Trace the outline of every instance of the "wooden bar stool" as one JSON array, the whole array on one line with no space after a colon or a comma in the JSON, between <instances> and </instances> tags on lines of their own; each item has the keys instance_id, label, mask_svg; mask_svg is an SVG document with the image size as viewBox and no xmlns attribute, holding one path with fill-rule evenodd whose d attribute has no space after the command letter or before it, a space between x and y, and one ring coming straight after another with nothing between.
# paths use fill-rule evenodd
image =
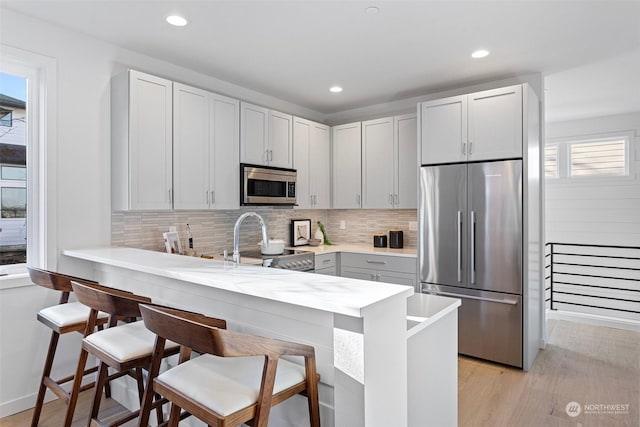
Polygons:
<instances>
[{"instance_id":1,"label":"wooden bar stool","mask_svg":"<svg viewBox=\"0 0 640 427\"><path fill-rule=\"evenodd\" d=\"M96 283L87 280L39 269L32 267L28 267L30 278L33 283L61 293L58 305L45 308L38 312L37 319L51 329L51 336L32 419L31 427L37 427L44 403L45 392L48 388L59 398L64 400L68 405L71 394L61 386L74 380L75 376L69 376L59 379L54 379L50 376L60 335L72 332L83 332L86 328L90 309L81 303L75 302L68 302L72 289L71 280L87 283ZM107 313L100 313L94 323L99 327L108 321ZM97 366L81 372L78 383L81 383L84 376L97 371ZM80 387L80 392L93 387L93 382Z\"/></svg>"},{"instance_id":2,"label":"wooden bar stool","mask_svg":"<svg viewBox=\"0 0 640 427\"><path fill-rule=\"evenodd\" d=\"M192 320L180 310L157 307L142 304L140 308L146 327L157 335L152 364L149 374L139 426L146 427L150 408L147 394L158 393L172 402L169 426L178 426L181 408L211 426L236 426L244 422L256 427L267 427L271 407L297 394L307 395L310 417L310 426L320 427L318 392L319 376L316 371L315 352L311 346L233 332ZM182 345L179 365L158 375L161 358L163 354L166 340L171 340ZM304 367L280 358L284 355L304 357ZM202 355L191 359L191 350Z\"/></svg>"},{"instance_id":3,"label":"wooden bar stool","mask_svg":"<svg viewBox=\"0 0 640 427\"><path fill-rule=\"evenodd\" d=\"M100 361L94 397L87 425L110 426L118 426L138 417L139 411L127 412L115 420L111 420L108 424L99 420L98 416L103 389L107 381L120 376L129 375L136 379L141 404L144 391L143 369L149 369L156 336L147 329L141 320L118 325L119 320L140 318L139 303L152 303L149 298L117 290L85 283L72 282L72 288L79 302L91 308L76 372L83 372L89 353ZM93 332L99 311L109 313L109 327L104 330ZM165 357L178 353L180 346L167 340L164 350ZM80 385L75 382L70 396L74 406L77 401ZM161 402L152 402L153 407L158 408L158 423L162 422ZM68 412L65 422L65 427L70 426L73 414ZM113 376L108 373L108 368L113 368L116 372Z\"/></svg>"}]
</instances>

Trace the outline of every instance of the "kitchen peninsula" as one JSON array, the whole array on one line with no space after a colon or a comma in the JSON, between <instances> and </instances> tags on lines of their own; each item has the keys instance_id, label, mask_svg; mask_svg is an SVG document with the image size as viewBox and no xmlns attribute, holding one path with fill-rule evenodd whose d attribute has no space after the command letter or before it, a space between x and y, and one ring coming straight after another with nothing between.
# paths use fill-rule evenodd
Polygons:
<instances>
[{"instance_id":1,"label":"kitchen peninsula","mask_svg":"<svg viewBox=\"0 0 640 427\"><path fill-rule=\"evenodd\" d=\"M74 259L79 268L89 269L95 279L106 285L149 296L156 302L183 308L226 319L230 329L314 345L321 380L320 389L322 426L412 426L408 391L411 361L408 357L408 342L419 330L433 328L436 323L447 324L451 343L457 340L457 314L458 300L440 298L438 308L430 317L410 321L412 328L407 332L407 299L415 293L411 287L328 276L272 269L121 247L95 249L65 250L64 255ZM273 409L270 426L292 426L305 425L307 414L306 400L300 396ZM455 389L457 378L456 345L423 349L425 351L449 358L451 363L438 369L453 371L453 402L436 402L447 407L453 420L458 416ZM136 406L134 390L114 390L114 397L127 406ZM414 396L422 400L431 396ZM454 322L444 322L448 317Z\"/></svg>"}]
</instances>

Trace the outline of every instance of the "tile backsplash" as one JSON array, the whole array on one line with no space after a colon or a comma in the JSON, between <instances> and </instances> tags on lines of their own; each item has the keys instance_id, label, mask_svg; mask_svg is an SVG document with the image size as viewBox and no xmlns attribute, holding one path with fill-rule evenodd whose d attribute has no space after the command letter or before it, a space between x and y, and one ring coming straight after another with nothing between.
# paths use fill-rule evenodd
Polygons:
<instances>
[{"instance_id":1,"label":"tile backsplash","mask_svg":"<svg viewBox=\"0 0 640 427\"><path fill-rule=\"evenodd\" d=\"M226 248L231 253L233 242L233 227L238 216L245 212L254 211L258 213L264 218L268 228L270 238L285 240L289 245L290 239L290 224L292 219L311 219L312 224L311 233L315 233L317 221L323 221L329 238L333 243L359 243L372 244L373 233L388 233L389 228L398 228L404 230L404 247L409 248L416 248L417 231L409 231L409 221L416 221L416 209L382 210L301 210L285 208L261 207L248 207L237 210L192 211L172 211L116 212L112 213L111 241L113 246L122 246L161 251L165 251L162 233L175 226L181 238L183 249L186 245L186 223L190 225L194 243L194 248L198 254L220 255ZM260 227L255 219L249 218L241 225L240 250L249 250L256 249L258 242L262 240ZM340 221L345 221L345 229L340 229Z\"/></svg>"}]
</instances>

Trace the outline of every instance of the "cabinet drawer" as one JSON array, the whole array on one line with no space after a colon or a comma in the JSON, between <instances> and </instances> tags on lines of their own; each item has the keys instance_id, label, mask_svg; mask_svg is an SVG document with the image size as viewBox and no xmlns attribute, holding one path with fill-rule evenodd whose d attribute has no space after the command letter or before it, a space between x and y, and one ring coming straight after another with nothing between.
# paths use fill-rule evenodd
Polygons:
<instances>
[{"instance_id":1,"label":"cabinet drawer","mask_svg":"<svg viewBox=\"0 0 640 427\"><path fill-rule=\"evenodd\" d=\"M318 270L330 268L337 268L337 253L329 253L325 254L315 254L315 267L316 271Z\"/></svg>"},{"instance_id":2,"label":"cabinet drawer","mask_svg":"<svg viewBox=\"0 0 640 427\"><path fill-rule=\"evenodd\" d=\"M376 255L348 253L341 253L341 267L352 267L373 270L390 271L413 274L416 274L417 269L416 264L416 258L410 257L405 257L382 255Z\"/></svg>"}]
</instances>

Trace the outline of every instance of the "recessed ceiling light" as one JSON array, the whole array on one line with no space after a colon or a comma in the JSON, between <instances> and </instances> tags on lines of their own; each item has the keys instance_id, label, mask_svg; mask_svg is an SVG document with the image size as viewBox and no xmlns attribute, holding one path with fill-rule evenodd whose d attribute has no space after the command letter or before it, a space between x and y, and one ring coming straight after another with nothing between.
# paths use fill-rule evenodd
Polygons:
<instances>
[{"instance_id":1,"label":"recessed ceiling light","mask_svg":"<svg viewBox=\"0 0 640 427\"><path fill-rule=\"evenodd\" d=\"M482 58L483 58L489 55L490 52L487 50L480 49L482 50L477 50L475 51L471 54L472 58L477 58L475 59Z\"/></svg>"},{"instance_id":2,"label":"recessed ceiling light","mask_svg":"<svg viewBox=\"0 0 640 427\"><path fill-rule=\"evenodd\" d=\"M379 8L375 6L370 6L365 9L365 11L366 13L371 15L376 14L379 12Z\"/></svg>"},{"instance_id":3,"label":"recessed ceiling light","mask_svg":"<svg viewBox=\"0 0 640 427\"><path fill-rule=\"evenodd\" d=\"M167 22L172 25L180 27L185 26L186 26L188 22L184 17L177 15L171 15L166 18Z\"/></svg>"},{"instance_id":4,"label":"recessed ceiling light","mask_svg":"<svg viewBox=\"0 0 640 427\"><path fill-rule=\"evenodd\" d=\"M343 91L343 88L339 86L334 86L329 89L329 91L334 93L338 93Z\"/></svg>"}]
</instances>

